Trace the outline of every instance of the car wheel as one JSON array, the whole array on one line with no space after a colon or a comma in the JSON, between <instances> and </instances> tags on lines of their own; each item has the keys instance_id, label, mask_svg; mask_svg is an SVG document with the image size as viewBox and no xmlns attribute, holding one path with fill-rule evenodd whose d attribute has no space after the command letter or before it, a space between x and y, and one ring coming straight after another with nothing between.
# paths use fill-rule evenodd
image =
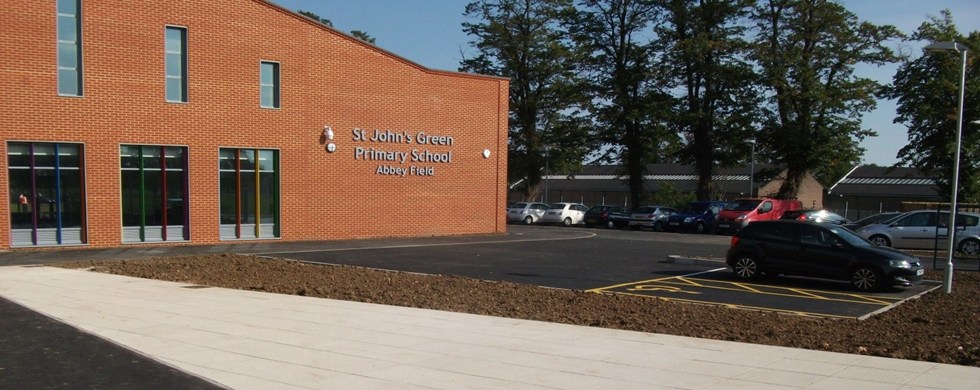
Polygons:
<instances>
[{"instance_id":1,"label":"car wheel","mask_svg":"<svg viewBox=\"0 0 980 390\"><path fill-rule=\"evenodd\" d=\"M565 226L571 226L572 224L571 218L567 217L563 220L562 224Z\"/></svg>"},{"instance_id":2,"label":"car wheel","mask_svg":"<svg viewBox=\"0 0 980 390\"><path fill-rule=\"evenodd\" d=\"M529 225L533 223L533 218L532 216L528 216L524 218L523 222L525 225Z\"/></svg>"},{"instance_id":3,"label":"car wheel","mask_svg":"<svg viewBox=\"0 0 980 390\"><path fill-rule=\"evenodd\" d=\"M706 227L704 223L702 222L698 222L695 227L695 232L701 234L705 233L706 231Z\"/></svg>"},{"instance_id":4,"label":"car wheel","mask_svg":"<svg viewBox=\"0 0 980 390\"><path fill-rule=\"evenodd\" d=\"M980 241L973 239L966 239L960 243L958 250L961 253L968 256L974 256L980 254Z\"/></svg>"},{"instance_id":5,"label":"car wheel","mask_svg":"<svg viewBox=\"0 0 980 390\"><path fill-rule=\"evenodd\" d=\"M653 229L655 231L660 232L664 231L664 227L663 223L658 221L659 222L655 222Z\"/></svg>"},{"instance_id":6,"label":"car wheel","mask_svg":"<svg viewBox=\"0 0 980 390\"><path fill-rule=\"evenodd\" d=\"M881 273L875 269L869 266L861 266L852 271L850 282L857 289L863 291L873 291L881 289L883 281L882 278Z\"/></svg>"},{"instance_id":7,"label":"car wheel","mask_svg":"<svg viewBox=\"0 0 980 390\"><path fill-rule=\"evenodd\" d=\"M761 272L758 263L754 257L750 255L740 255L733 265L733 270L736 275L737 276L742 279L752 279L758 277Z\"/></svg>"},{"instance_id":8,"label":"car wheel","mask_svg":"<svg viewBox=\"0 0 980 390\"><path fill-rule=\"evenodd\" d=\"M881 235L874 235L868 238L868 240L873 244L877 246L881 246L890 247L891 243L889 239L885 236Z\"/></svg>"}]
</instances>

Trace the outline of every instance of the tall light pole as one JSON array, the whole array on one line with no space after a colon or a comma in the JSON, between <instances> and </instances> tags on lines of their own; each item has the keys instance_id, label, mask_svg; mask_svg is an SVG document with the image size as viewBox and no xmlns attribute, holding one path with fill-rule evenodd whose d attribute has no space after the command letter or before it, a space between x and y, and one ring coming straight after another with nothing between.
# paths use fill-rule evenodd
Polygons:
<instances>
[{"instance_id":1,"label":"tall light pole","mask_svg":"<svg viewBox=\"0 0 980 390\"><path fill-rule=\"evenodd\" d=\"M545 145L544 149L546 157L545 177L544 179L545 183L545 188L544 203L548 203L548 196L549 188L548 186L549 180L548 176L550 175L549 169L550 155L550 145Z\"/></svg>"},{"instance_id":2,"label":"tall light pole","mask_svg":"<svg viewBox=\"0 0 980 390\"><path fill-rule=\"evenodd\" d=\"M962 132L964 97L967 56L967 47L954 41L940 41L928 45L923 49L928 53L955 51L961 55L961 69L959 93L959 105L957 115L957 123L956 146L953 173L951 201L950 220L947 227L948 235L948 247L947 262L944 277L944 290L947 294L951 293L952 287L954 245L955 244L956 218L959 175L960 155Z\"/></svg>"},{"instance_id":3,"label":"tall light pole","mask_svg":"<svg viewBox=\"0 0 980 390\"><path fill-rule=\"evenodd\" d=\"M751 140L752 150L751 155L750 178L750 197L754 197L755 195L754 183L755 161L756 140Z\"/></svg>"}]
</instances>

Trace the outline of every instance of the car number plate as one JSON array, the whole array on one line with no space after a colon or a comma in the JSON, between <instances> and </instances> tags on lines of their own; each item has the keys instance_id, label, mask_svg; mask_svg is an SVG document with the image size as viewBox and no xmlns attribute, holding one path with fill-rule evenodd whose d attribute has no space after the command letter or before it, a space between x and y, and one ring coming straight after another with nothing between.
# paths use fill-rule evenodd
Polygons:
<instances>
[{"instance_id":1,"label":"car number plate","mask_svg":"<svg viewBox=\"0 0 980 390\"><path fill-rule=\"evenodd\" d=\"M669 222L669 225L672 226L678 226L679 224L679 222Z\"/></svg>"},{"instance_id":2,"label":"car number plate","mask_svg":"<svg viewBox=\"0 0 980 390\"><path fill-rule=\"evenodd\" d=\"M727 224L719 224L718 227L721 228L729 228L729 225Z\"/></svg>"},{"instance_id":3,"label":"car number plate","mask_svg":"<svg viewBox=\"0 0 980 390\"><path fill-rule=\"evenodd\" d=\"M919 269L916 271L916 275L918 276L920 276L924 275L924 269Z\"/></svg>"}]
</instances>

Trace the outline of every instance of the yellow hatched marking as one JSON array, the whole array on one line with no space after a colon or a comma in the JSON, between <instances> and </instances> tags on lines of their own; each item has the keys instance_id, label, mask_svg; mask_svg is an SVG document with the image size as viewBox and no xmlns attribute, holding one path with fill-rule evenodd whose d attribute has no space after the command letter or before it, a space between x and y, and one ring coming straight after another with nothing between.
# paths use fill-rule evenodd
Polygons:
<instances>
[{"instance_id":1,"label":"yellow hatched marking","mask_svg":"<svg viewBox=\"0 0 980 390\"><path fill-rule=\"evenodd\" d=\"M762 291L741 283L731 283L734 285L742 288L743 289L756 293L763 293Z\"/></svg>"},{"instance_id":2,"label":"yellow hatched marking","mask_svg":"<svg viewBox=\"0 0 980 390\"><path fill-rule=\"evenodd\" d=\"M803 295L815 298L815 299L828 300L829 298L819 295L811 293L805 290L799 289L790 288L789 290L800 294Z\"/></svg>"},{"instance_id":3,"label":"yellow hatched marking","mask_svg":"<svg viewBox=\"0 0 980 390\"><path fill-rule=\"evenodd\" d=\"M810 312L778 309L745 305L727 304L713 302L679 298L673 298L632 293L620 292L610 292L608 293L659 299L669 301L673 301L689 303L700 304L738 309L752 310L790 314L799 316L808 317L832 318L845 319L855 319L856 317L835 315Z\"/></svg>"},{"instance_id":4,"label":"yellow hatched marking","mask_svg":"<svg viewBox=\"0 0 980 390\"><path fill-rule=\"evenodd\" d=\"M746 292L774 296L808 299L816 299L835 302L866 304L886 306L892 303L859 295L799 289L753 284L717 281L708 279L697 279L702 281L715 282L715 285L697 284L692 284L680 277L667 277L641 282L627 283L609 287L586 290L590 292L603 292L614 289L629 286L646 285L656 283L657 288L629 289L635 291L667 291L664 285L693 286L699 286L704 288L727 291ZM824 295L818 295L821 293L858 299L847 299L835 298ZM774 291L791 291L796 294L782 293ZM721 286L737 286L741 288L723 287Z\"/></svg>"}]
</instances>

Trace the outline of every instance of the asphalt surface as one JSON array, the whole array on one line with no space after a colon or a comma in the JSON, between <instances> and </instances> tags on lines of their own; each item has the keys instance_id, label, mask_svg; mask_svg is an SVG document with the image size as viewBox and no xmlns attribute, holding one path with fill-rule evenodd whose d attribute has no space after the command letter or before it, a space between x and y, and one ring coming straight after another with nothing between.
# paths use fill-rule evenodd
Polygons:
<instances>
[{"instance_id":1,"label":"asphalt surface","mask_svg":"<svg viewBox=\"0 0 980 390\"><path fill-rule=\"evenodd\" d=\"M92 259L109 260L215 253L238 253L287 258L318 263L353 265L410 272L453 275L571 289L614 292L772 310L803 315L861 317L935 287L923 285L882 294L857 296L844 283L784 277L760 286L747 286L734 278L721 261L731 238L723 236L594 229L511 225L507 235L498 235L317 242L251 242L202 246L145 247L134 246L106 249L19 251L0 253L0 266L36 264ZM217 388L215 384L187 374L0 298L0 388ZM702 260L686 262L668 261L669 254Z\"/></svg>"}]
</instances>

